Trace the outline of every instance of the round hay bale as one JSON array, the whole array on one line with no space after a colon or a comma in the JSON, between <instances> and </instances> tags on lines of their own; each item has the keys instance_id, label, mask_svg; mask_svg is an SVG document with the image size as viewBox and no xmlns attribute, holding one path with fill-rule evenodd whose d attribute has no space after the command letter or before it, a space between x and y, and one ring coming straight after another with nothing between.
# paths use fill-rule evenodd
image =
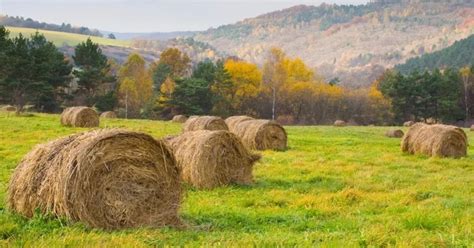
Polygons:
<instances>
[{"instance_id":1,"label":"round hay bale","mask_svg":"<svg viewBox=\"0 0 474 248\"><path fill-rule=\"evenodd\" d=\"M99 116L96 111L88 107L71 107L65 109L61 115L61 124L66 126L81 127L99 127Z\"/></svg>"},{"instance_id":2,"label":"round hay bale","mask_svg":"<svg viewBox=\"0 0 474 248\"><path fill-rule=\"evenodd\" d=\"M389 137L390 138L402 138L404 134L404 132L402 130L398 129L390 129L392 130L387 130L385 134L385 136Z\"/></svg>"},{"instance_id":3,"label":"round hay bale","mask_svg":"<svg viewBox=\"0 0 474 248\"><path fill-rule=\"evenodd\" d=\"M348 124L344 121L340 120L336 120L334 123L334 126L339 127L343 127L347 125Z\"/></svg>"},{"instance_id":4,"label":"round hay bale","mask_svg":"<svg viewBox=\"0 0 474 248\"><path fill-rule=\"evenodd\" d=\"M470 131L474 131L474 125L471 125L470 130Z\"/></svg>"},{"instance_id":5,"label":"round hay bale","mask_svg":"<svg viewBox=\"0 0 474 248\"><path fill-rule=\"evenodd\" d=\"M228 127L223 119L219 117L213 116L201 116L197 117L194 117L190 118L184 123L183 130L184 132L202 130L229 130Z\"/></svg>"},{"instance_id":6,"label":"round hay bale","mask_svg":"<svg viewBox=\"0 0 474 248\"><path fill-rule=\"evenodd\" d=\"M255 120L254 118L247 116L232 116L225 119L225 123L226 123L230 131L232 132L239 123L244 121L251 120Z\"/></svg>"},{"instance_id":7,"label":"round hay bale","mask_svg":"<svg viewBox=\"0 0 474 248\"><path fill-rule=\"evenodd\" d=\"M179 123L184 123L186 122L188 118L186 116L182 115L176 115L172 118L172 122Z\"/></svg>"},{"instance_id":8,"label":"round hay bale","mask_svg":"<svg viewBox=\"0 0 474 248\"><path fill-rule=\"evenodd\" d=\"M5 105L7 106L3 106L1 109L2 111L11 112L16 112L17 108L16 110L16 107L9 105Z\"/></svg>"},{"instance_id":9,"label":"round hay bale","mask_svg":"<svg viewBox=\"0 0 474 248\"><path fill-rule=\"evenodd\" d=\"M181 199L181 191L179 173L174 157L165 143L154 139L146 134L114 129L116 130L97 130L63 138L35 147L18 165L9 183L7 203L9 208L27 217L32 217L36 209L43 213L49 213L74 221L81 221L94 228L113 229L147 226L179 225L178 210Z\"/></svg>"},{"instance_id":10,"label":"round hay bale","mask_svg":"<svg viewBox=\"0 0 474 248\"><path fill-rule=\"evenodd\" d=\"M457 158L466 156L467 152L467 137L464 131L460 128L453 126L439 124L429 125L422 123L418 123L413 125L404 136L401 145L402 151L412 154L424 154L429 156L446 157L452 157Z\"/></svg>"},{"instance_id":11,"label":"round hay bale","mask_svg":"<svg viewBox=\"0 0 474 248\"><path fill-rule=\"evenodd\" d=\"M408 122L404 122L403 126L405 127L409 127L413 126L416 122L412 121L406 121Z\"/></svg>"},{"instance_id":12,"label":"round hay bale","mask_svg":"<svg viewBox=\"0 0 474 248\"><path fill-rule=\"evenodd\" d=\"M281 125L274 121L266 120L248 120L239 123L233 131L242 141L244 145L250 149L259 150L265 150L269 149L278 150L283 150L287 148L287 134L285 130Z\"/></svg>"},{"instance_id":13,"label":"round hay bale","mask_svg":"<svg viewBox=\"0 0 474 248\"><path fill-rule=\"evenodd\" d=\"M117 116L115 112L113 111L105 111L107 112L103 112L100 116L102 118L114 119L118 117Z\"/></svg>"},{"instance_id":14,"label":"round hay bale","mask_svg":"<svg viewBox=\"0 0 474 248\"><path fill-rule=\"evenodd\" d=\"M176 158L178 166L181 170L182 179L186 182L198 188L205 188L207 189L232 184L241 184L245 185L253 183L253 178L252 171L254 163L260 159L260 155L254 154L247 150L236 135L224 130L213 131L207 130L198 130L200 131L187 132L169 140L168 141Z\"/></svg>"}]
</instances>

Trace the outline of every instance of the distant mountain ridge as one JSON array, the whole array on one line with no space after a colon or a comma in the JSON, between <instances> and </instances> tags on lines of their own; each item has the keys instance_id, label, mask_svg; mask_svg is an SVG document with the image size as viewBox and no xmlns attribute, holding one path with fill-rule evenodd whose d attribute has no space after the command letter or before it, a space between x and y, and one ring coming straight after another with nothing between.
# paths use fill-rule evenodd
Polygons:
<instances>
[{"instance_id":1,"label":"distant mountain ridge","mask_svg":"<svg viewBox=\"0 0 474 248\"><path fill-rule=\"evenodd\" d=\"M353 87L364 87L368 85L387 68L391 68L411 58L448 47L456 41L464 38L474 33L474 1L467 0L447 1L408 0L388 1L378 0L364 5L337 5L323 4L317 7L301 5L243 20L234 24L222 26L198 33L194 36L196 40L207 43L224 53L237 56L243 59L262 64L266 53L273 46L281 47L288 55L299 57L328 79L339 78L342 84Z\"/></svg>"},{"instance_id":2,"label":"distant mountain ridge","mask_svg":"<svg viewBox=\"0 0 474 248\"><path fill-rule=\"evenodd\" d=\"M170 39L191 37L198 32L194 31L186 31L166 32L162 32L140 33L133 33L119 32L101 31L104 33L113 33L117 39L130 40L156 40L165 41Z\"/></svg>"}]
</instances>

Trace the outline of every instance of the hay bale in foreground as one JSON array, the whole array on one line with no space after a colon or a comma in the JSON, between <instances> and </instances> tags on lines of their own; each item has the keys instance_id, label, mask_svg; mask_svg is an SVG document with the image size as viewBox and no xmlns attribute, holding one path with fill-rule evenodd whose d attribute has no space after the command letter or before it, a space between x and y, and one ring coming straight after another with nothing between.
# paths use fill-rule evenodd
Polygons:
<instances>
[{"instance_id":1,"label":"hay bale in foreground","mask_svg":"<svg viewBox=\"0 0 474 248\"><path fill-rule=\"evenodd\" d=\"M412 154L424 154L429 156L446 157L452 157L457 158L466 156L467 152L467 137L464 131L460 128L453 126L443 125L441 124L429 125L422 123L418 123L413 125L404 136L401 145L402 151Z\"/></svg>"},{"instance_id":2,"label":"hay bale in foreground","mask_svg":"<svg viewBox=\"0 0 474 248\"><path fill-rule=\"evenodd\" d=\"M115 112L113 111L105 111L107 112L103 112L100 116L102 118L106 118L113 119L117 118L117 116Z\"/></svg>"},{"instance_id":3,"label":"hay bale in foreground","mask_svg":"<svg viewBox=\"0 0 474 248\"><path fill-rule=\"evenodd\" d=\"M257 150L265 150L269 149L278 150L283 150L287 148L287 134L285 130L281 125L274 121L266 120L249 120L238 123L233 131L242 141L245 146L250 149Z\"/></svg>"},{"instance_id":4,"label":"hay bale in foreground","mask_svg":"<svg viewBox=\"0 0 474 248\"><path fill-rule=\"evenodd\" d=\"M66 126L81 127L99 127L99 116L96 111L88 107L71 107L65 109L61 115L61 124Z\"/></svg>"},{"instance_id":5,"label":"hay bale in foreground","mask_svg":"<svg viewBox=\"0 0 474 248\"><path fill-rule=\"evenodd\" d=\"M254 163L260 159L260 155L253 154L245 148L237 136L227 131L221 130L216 131L202 130L189 132L184 133L177 137L168 140L182 173L182 177L184 181L198 188L205 188L207 189L232 184L251 184L253 181L252 171Z\"/></svg>"},{"instance_id":6,"label":"hay bale in foreground","mask_svg":"<svg viewBox=\"0 0 474 248\"><path fill-rule=\"evenodd\" d=\"M254 118L247 116L232 116L225 119L225 123L226 123L230 131L232 132L240 122L246 121L249 120L255 120Z\"/></svg>"},{"instance_id":7,"label":"hay bale in foreground","mask_svg":"<svg viewBox=\"0 0 474 248\"><path fill-rule=\"evenodd\" d=\"M402 138L404 134L404 132L402 130L398 129L390 129L392 130L387 130L385 134L385 136L389 137L390 138Z\"/></svg>"},{"instance_id":8,"label":"hay bale in foreground","mask_svg":"<svg viewBox=\"0 0 474 248\"><path fill-rule=\"evenodd\" d=\"M409 127L413 126L416 122L412 121L406 121L408 122L404 122L403 126L405 127Z\"/></svg>"},{"instance_id":9,"label":"hay bale in foreground","mask_svg":"<svg viewBox=\"0 0 474 248\"><path fill-rule=\"evenodd\" d=\"M185 123L183 127L183 132L202 130L229 130L228 127L223 119L219 117L213 116L200 116L198 117L190 117Z\"/></svg>"},{"instance_id":10,"label":"hay bale in foreground","mask_svg":"<svg viewBox=\"0 0 474 248\"><path fill-rule=\"evenodd\" d=\"M175 115L174 117L173 115L172 122L179 123L184 123L186 122L188 118L186 116L182 115Z\"/></svg>"},{"instance_id":11,"label":"hay bale in foreground","mask_svg":"<svg viewBox=\"0 0 474 248\"><path fill-rule=\"evenodd\" d=\"M7 106L3 106L1 109L2 111L11 112L16 112L17 108L16 110L16 107L9 105L5 105Z\"/></svg>"},{"instance_id":12,"label":"hay bale in foreground","mask_svg":"<svg viewBox=\"0 0 474 248\"><path fill-rule=\"evenodd\" d=\"M345 121L341 120L337 120L334 122L334 126L339 127L343 127L347 125L347 123Z\"/></svg>"},{"instance_id":13,"label":"hay bale in foreground","mask_svg":"<svg viewBox=\"0 0 474 248\"><path fill-rule=\"evenodd\" d=\"M32 217L36 208L43 213L52 213L60 217L83 222L91 227L107 229L113 229L150 226L176 225L180 224L177 212L181 201L181 193L179 171L171 151L163 141L157 141L148 135L124 130L96 130L63 138L37 146L25 156L16 169L9 183L7 203L9 208L26 217Z\"/></svg>"}]
</instances>

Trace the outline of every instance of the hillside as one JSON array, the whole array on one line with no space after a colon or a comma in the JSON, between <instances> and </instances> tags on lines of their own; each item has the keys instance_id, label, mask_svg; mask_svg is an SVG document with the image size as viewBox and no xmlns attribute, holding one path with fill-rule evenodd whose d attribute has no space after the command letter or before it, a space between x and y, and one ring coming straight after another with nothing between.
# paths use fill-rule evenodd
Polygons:
<instances>
[{"instance_id":1,"label":"hillside","mask_svg":"<svg viewBox=\"0 0 474 248\"><path fill-rule=\"evenodd\" d=\"M396 69L403 73L409 73L415 70L432 70L438 68L449 67L460 68L464 66L474 65L474 35L472 35L467 38L456 42L451 46L442 50L436 52L423 55L419 57L413 58L408 60L405 64L397 65Z\"/></svg>"},{"instance_id":2,"label":"hillside","mask_svg":"<svg viewBox=\"0 0 474 248\"><path fill-rule=\"evenodd\" d=\"M208 30L197 34L195 39L209 44L219 50L261 64L268 49L273 46L281 47L291 56L298 56L314 67L328 79L338 77L343 84L355 87L368 85L386 68L390 68L405 61L410 58L445 48L453 43L474 33L474 2L467 0L461 0L454 3L404 0L397 3L382 3L385 1L377 1L364 5L355 6L323 5L317 7L301 5L249 19L230 25Z\"/></svg>"},{"instance_id":3,"label":"hillside","mask_svg":"<svg viewBox=\"0 0 474 248\"><path fill-rule=\"evenodd\" d=\"M129 47L130 43L129 41L109 39L105 38L85 35L72 33L58 32L57 31L41 30L29 28L11 27L6 27L10 32L11 36L17 36L20 32L25 36L29 36L33 34L37 31L45 35L46 38L54 43L56 46L61 47L65 45L74 46L85 40L90 37L93 41L102 45L114 46L123 47Z\"/></svg>"}]
</instances>

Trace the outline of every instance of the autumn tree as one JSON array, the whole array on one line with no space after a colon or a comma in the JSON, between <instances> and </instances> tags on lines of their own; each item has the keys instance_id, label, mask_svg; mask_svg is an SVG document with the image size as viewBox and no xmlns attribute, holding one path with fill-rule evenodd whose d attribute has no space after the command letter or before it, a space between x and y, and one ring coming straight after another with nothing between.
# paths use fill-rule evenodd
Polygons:
<instances>
[{"instance_id":1,"label":"autumn tree","mask_svg":"<svg viewBox=\"0 0 474 248\"><path fill-rule=\"evenodd\" d=\"M229 74L231 78L232 86L232 92L231 96L230 101L234 109L241 109L244 101L254 98L261 92L262 82L262 74L258 67L254 64L243 61L239 61L230 59L225 62L225 68Z\"/></svg>"},{"instance_id":2,"label":"autumn tree","mask_svg":"<svg viewBox=\"0 0 474 248\"><path fill-rule=\"evenodd\" d=\"M282 86L285 82L287 76L285 68L285 54L281 49L277 48L272 48L268 54L263 68L263 82L266 87L270 90L271 94L272 104L271 102L272 110L272 119L275 119L277 98L277 94Z\"/></svg>"},{"instance_id":3,"label":"autumn tree","mask_svg":"<svg viewBox=\"0 0 474 248\"><path fill-rule=\"evenodd\" d=\"M175 48L169 48L165 50L160 54L160 58L158 62L158 65L166 65L169 67L170 75L173 78L177 78L184 77L189 69L191 60L187 54L181 52L179 49Z\"/></svg>"},{"instance_id":4,"label":"autumn tree","mask_svg":"<svg viewBox=\"0 0 474 248\"><path fill-rule=\"evenodd\" d=\"M137 117L139 115L140 111L151 98L152 94L152 81L151 76L145 65L145 61L139 54L131 54L119 70L119 98L122 106L126 107L127 116Z\"/></svg>"}]
</instances>

